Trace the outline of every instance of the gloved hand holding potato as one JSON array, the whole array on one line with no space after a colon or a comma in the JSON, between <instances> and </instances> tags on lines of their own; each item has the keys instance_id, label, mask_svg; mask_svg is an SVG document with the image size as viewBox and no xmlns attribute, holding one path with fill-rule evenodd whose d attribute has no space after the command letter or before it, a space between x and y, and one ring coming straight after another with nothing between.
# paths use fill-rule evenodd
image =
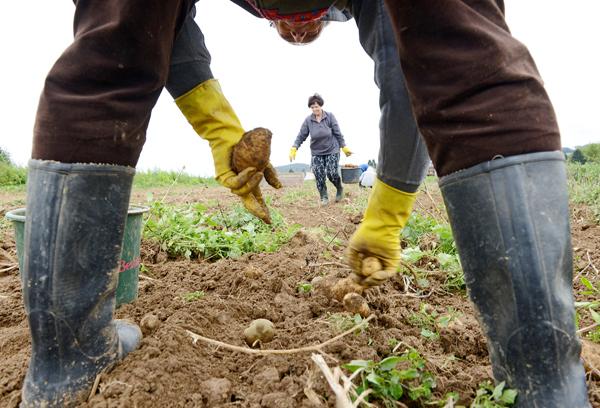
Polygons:
<instances>
[{"instance_id":1,"label":"gloved hand holding potato","mask_svg":"<svg viewBox=\"0 0 600 408\"><path fill-rule=\"evenodd\" d=\"M365 288L381 284L391 277L396 273L400 260L400 232L405 225L412 210L417 193L409 193L398 190L377 179L373 187L363 219L359 227L351 238L346 254L346 260L352 271L351 279L358 284Z\"/></svg>"},{"instance_id":2,"label":"gloved hand holding potato","mask_svg":"<svg viewBox=\"0 0 600 408\"><path fill-rule=\"evenodd\" d=\"M176 99L176 104L192 126L198 135L209 142L213 156L216 180L241 198L244 205L248 211L267 223L271 222L269 212L264 201L259 185L264 174L267 182L276 188L280 188L281 184L277 178L275 171L269 162L270 148L270 133L267 129L259 138L262 142L255 145L244 142L244 147L239 149L235 148L245 134L237 117L231 106L223 94L217 80L209 79ZM238 167L234 169L233 156L237 149ZM247 139L254 139L254 133L249 132ZM254 150L259 147L264 150Z\"/></svg>"}]
</instances>

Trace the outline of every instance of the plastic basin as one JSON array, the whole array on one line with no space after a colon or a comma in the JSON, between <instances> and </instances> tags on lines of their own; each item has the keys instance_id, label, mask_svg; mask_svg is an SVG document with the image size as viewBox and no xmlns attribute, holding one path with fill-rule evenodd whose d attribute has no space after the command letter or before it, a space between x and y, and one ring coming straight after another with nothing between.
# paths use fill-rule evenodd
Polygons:
<instances>
[{"instance_id":1,"label":"plastic basin","mask_svg":"<svg viewBox=\"0 0 600 408\"><path fill-rule=\"evenodd\" d=\"M360 168L361 167L343 167L342 165L341 170L341 177L342 183L347 184L351 184L358 183L362 172Z\"/></svg>"}]
</instances>

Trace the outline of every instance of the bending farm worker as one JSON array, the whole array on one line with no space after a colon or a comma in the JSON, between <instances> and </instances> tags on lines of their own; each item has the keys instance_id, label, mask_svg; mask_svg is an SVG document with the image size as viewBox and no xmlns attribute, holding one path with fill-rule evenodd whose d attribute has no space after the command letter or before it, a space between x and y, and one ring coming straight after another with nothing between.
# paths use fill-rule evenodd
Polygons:
<instances>
[{"instance_id":1,"label":"bending farm worker","mask_svg":"<svg viewBox=\"0 0 600 408\"><path fill-rule=\"evenodd\" d=\"M425 0L414 2L387 0L387 12L381 0L348 0L340 10L335 0L288 1L234 0L253 14L272 20L282 39L302 43L316 39L328 21L356 20L361 44L374 61L382 113L378 180L363 223L349 244L359 260L370 254L394 262L396 243L389 238L403 227L415 193L427 170L427 153L412 115L407 88L422 135L439 176L470 296L480 315L495 378L518 390L517 407L588 407L584 370L579 359L580 346L575 331L571 281L572 265L565 170L556 120L535 65L526 48L512 37L505 23L503 1ZM216 176L238 194L251 191L259 179L251 170L238 176L229 172L226 152L240 140L231 135L241 130L214 83L202 34L193 21L193 1L80 0L75 3L74 40L48 74L38 108L28 180L27 216L24 245L23 296L32 338L31 359L22 392L22 407L74 406L86 399L96 375L138 347L142 336L136 325L113 320L117 266L134 171L142 147L151 111L165 85L198 132L208 139L219 165ZM184 102L196 89L199 103L218 98L226 117L214 117ZM353 262L353 270L365 287L382 281L390 270L384 261L382 270L364 277ZM214 121L227 124L222 137ZM382 225L373 224L381 213Z\"/></svg>"},{"instance_id":2,"label":"bending farm worker","mask_svg":"<svg viewBox=\"0 0 600 408\"><path fill-rule=\"evenodd\" d=\"M262 176L250 168L238 174L231 171L231 152L244 132L210 70L210 55L206 49L202 33L194 21L194 0L180 0L150 3L140 0L108 0L101 2L81 0L76 3L73 41L49 72L38 106L28 181L27 217L24 243L23 294L32 340L32 354L22 391L22 407L73 406L85 399L97 374L135 349L141 341L141 333L135 325L113 320L116 284L115 273L121 247L134 170L143 146L151 112L163 88L167 88L194 129L209 142L215 161L215 175L219 181L241 197L252 191L256 201L263 200L256 188ZM425 149L416 129L403 81L391 26L388 20L382 26L383 1L353 1L350 9L336 9L331 1L313 1L302 11L290 2L283 5L296 9L279 17L278 6L268 9L253 1L237 1L256 15L269 16L285 39L284 19L301 15L320 17L314 23L302 25L305 32L300 34L292 23L289 39L303 41L316 38L325 24L324 20L345 21L354 16L359 28L361 44L375 62L375 80L381 90L382 124L381 143L390 158L380 158L382 180L395 188L415 191L425 174L427 159ZM403 163L404 169L391 164L397 161Z\"/></svg>"}]
</instances>

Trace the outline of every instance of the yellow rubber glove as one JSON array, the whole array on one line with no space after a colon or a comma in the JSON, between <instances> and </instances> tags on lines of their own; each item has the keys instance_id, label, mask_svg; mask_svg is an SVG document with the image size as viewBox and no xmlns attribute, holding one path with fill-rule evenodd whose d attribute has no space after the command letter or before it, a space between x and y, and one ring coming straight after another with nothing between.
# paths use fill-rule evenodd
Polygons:
<instances>
[{"instance_id":1,"label":"yellow rubber glove","mask_svg":"<svg viewBox=\"0 0 600 408\"><path fill-rule=\"evenodd\" d=\"M297 149L296 147L292 147L290 150L289 157L290 162L294 161L296 157Z\"/></svg>"},{"instance_id":2,"label":"yellow rubber glove","mask_svg":"<svg viewBox=\"0 0 600 408\"><path fill-rule=\"evenodd\" d=\"M364 287L368 287L380 284L396 273L400 259L400 232L405 225L412 210L417 193L409 193L398 190L376 179L365 212L362 222L351 238L346 255L347 261L352 270L352 279ZM378 259L381 265L375 270L366 271L363 267L363 260L369 257L374 257Z\"/></svg>"},{"instance_id":3,"label":"yellow rubber glove","mask_svg":"<svg viewBox=\"0 0 600 408\"><path fill-rule=\"evenodd\" d=\"M253 191L257 190L263 174L250 167L237 174L232 170L231 159L233 148L242 138L244 131L233 109L223 94L217 79L211 79L202 83L175 100L177 105L199 136L208 141L212 152L214 163L216 180L222 185L230 189L233 193L242 197L252 193L259 204L265 204L259 189L258 196ZM245 207L252 213L262 219L262 210L257 212L257 208L249 208L249 204L255 200L243 200Z\"/></svg>"},{"instance_id":4,"label":"yellow rubber glove","mask_svg":"<svg viewBox=\"0 0 600 408\"><path fill-rule=\"evenodd\" d=\"M348 157L352 155L353 153L347 146L343 146L341 150L343 151L346 157Z\"/></svg>"}]
</instances>

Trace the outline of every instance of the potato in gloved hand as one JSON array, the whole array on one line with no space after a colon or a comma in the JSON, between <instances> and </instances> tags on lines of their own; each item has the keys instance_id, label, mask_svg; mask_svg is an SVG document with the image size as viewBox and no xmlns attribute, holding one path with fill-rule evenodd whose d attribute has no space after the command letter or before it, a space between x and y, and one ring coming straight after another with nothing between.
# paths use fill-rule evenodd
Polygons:
<instances>
[{"instance_id":1,"label":"potato in gloved hand","mask_svg":"<svg viewBox=\"0 0 600 408\"><path fill-rule=\"evenodd\" d=\"M245 133L239 142L234 146L232 156L232 165L233 169L237 174L248 168L255 168L257 172L263 173L266 180L271 186L277 189L283 187L277 176L276 171L270 163L270 150L272 133L267 128L256 128ZM240 195L245 207L253 214L269 225L271 222L270 214L262 195L259 185L248 191L237 191L236 194Z\"/></svg>"},{"instance_id":2,"label":"potato in gloved hand","mask_svg":"<svg viewBox=\"0 0 600 408\"><path fill-rule=\"evenodd\" d=\"M352 270L351 278L365 288L381 284L396 274L401 259L400 242L400 233L407 221L415 201L416 193L409 193L393 188L376 178L362 222L350 239L346 253L346 261Z\"/></svg>"},{"instance_id":3,"label":"potato in gloved hand","mask_svg":"<svg viewBox=\"0 0 600 408\"><path fill-rule=\"evenodd\" d=\"M353 271L349 277L339 280L334 286L331 291L334 298L345 303L348 295L353 294L361 295L365 289L381 283L394 274L394 271L385 270L380 260L374 257L365 257L360 264L361 272L359 275Z\"/></svg>"},{"instance_id":4,"label":"potato in gloved hand","mask_svg":"<svg viewBox=\"0 0 600 408\"><path fill-rule=\"evenodd\" d=\"M396 268L385 267L379 259L374 257L367 257L362 260L361 270L360 274L352 273L352 279L365 287L375 286L381 284L396 274Z\"/></svg>"}]
</instances>

